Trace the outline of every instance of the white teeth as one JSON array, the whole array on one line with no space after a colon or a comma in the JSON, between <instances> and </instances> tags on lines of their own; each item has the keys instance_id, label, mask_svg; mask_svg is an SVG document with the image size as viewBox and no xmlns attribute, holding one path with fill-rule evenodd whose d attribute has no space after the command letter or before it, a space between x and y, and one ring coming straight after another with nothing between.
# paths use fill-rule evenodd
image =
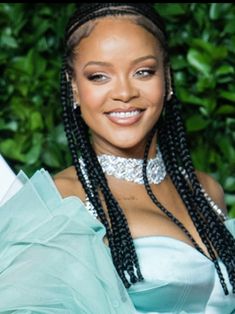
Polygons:
<instances>
[{"instance_id":1,"label":"white teeth","mask_svg":"<svg viewBox=\"0 0 235 314\"><path fill-rule=\"evenodd\" d=\"M124 118L131 117L138 115L140 112L140 110L134 110L136 111L124 112L113 112L109 113L109 116L120 118Z\"/></svg>"}]
</instances>

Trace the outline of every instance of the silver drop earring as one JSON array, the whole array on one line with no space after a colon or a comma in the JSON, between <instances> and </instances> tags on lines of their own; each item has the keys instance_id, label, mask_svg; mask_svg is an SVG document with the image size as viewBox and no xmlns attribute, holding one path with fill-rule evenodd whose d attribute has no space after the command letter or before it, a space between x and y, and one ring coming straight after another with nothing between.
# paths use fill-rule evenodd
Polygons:
<instances>
[{"instance_id":1,"label":"silver drop earring","mask_svg":"<svg viewBox=\"0 0 235 314\"><path fill-rule=\"evenodd\" d=\"M78 108L77 107L80 105L76 102L73 102L73 108L74 110Z\"/></svg>"},{"instance_id":2,"label":"silver drop earring","mask_svg":"<svg viewBox=\"0 0 235 314\"><path fill-rule=\"evenodd\" d=\"M167 96L167 101L169 101L172 97L174 93L172 89L171 88Z\"/></svg>"}]
</instances>

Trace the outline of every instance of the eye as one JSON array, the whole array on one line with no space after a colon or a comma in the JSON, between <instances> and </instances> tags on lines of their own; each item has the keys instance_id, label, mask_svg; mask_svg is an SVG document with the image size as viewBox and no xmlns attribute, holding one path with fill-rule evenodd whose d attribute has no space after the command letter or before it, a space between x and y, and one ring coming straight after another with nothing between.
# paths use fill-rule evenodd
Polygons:
<instances>
[{"instance_id":1,"label":"eye","mask_svg":"<svg viewBox=\"0 0 235 314\"><path fill-rule=\"evenodd\" d=\"M94 73L96 74L91 74L87 76L88 80L90 81L99 82L103 82L109 79L108 78L106 75L105 75L101 73Z\"/></svg>"},{"instance_id":2,"label":"eye","mask_svg":"<svg viewBox=\"0 0 235 314\"><path fill-rule=\"evenodd\" d=\"M152 69L141 69L137 71L134 76L140 77L141 78L150 77L154 75L156 71Z\"/></svg>"}]
</instances>

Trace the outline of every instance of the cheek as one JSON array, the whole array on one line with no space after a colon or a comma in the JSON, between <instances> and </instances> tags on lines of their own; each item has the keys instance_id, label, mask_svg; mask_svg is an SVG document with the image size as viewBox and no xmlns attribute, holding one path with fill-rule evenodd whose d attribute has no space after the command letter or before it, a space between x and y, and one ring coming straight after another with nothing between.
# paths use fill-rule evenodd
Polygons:
<instances>
[{"instance_id":1,"label":"cheek","mask_svg":"<svg viewBox=\"0 0 235 314\"><path fill-rule=\"evenodd\" d=\"M82 82L79 86L78 90L80 103L80 106L84 108L84 110L97 110L102 107L102 105L105 101L107 93L105 89L101 87L93 86L90 84L86 84L88 83L82 84Z\"/></svg>"},{"instance_id":2,"label":"cheek","mask_svg":"<svg viewBox=\"0 0 235 314\"><path fill-rule=\"evenodd\" d=\"M152 84L147 85L143 90L142 88L142 95L144 95L144 96L151 106L156 107L162 106L164 101L165 93L165 87L164 80L155 80L157 81L153 81Z\"/></svg>"}]
</instances>

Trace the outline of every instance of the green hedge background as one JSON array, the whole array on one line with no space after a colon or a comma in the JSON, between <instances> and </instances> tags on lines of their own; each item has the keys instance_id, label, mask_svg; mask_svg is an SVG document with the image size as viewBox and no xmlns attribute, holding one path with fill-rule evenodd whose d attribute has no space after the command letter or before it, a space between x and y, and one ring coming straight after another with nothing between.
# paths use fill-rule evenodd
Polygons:
<instances>
[{"instance_id":1,"label":"green hedge background","mask_svg":"<svg viewBox=\"0 0 235 314\"><path fill-rule=\"evenodd\" d=\"M52 174L66 167L71 163L60 115L61 111L59 95L59 82L61 58L63 53L63 35L65 23L75 7L75 3L65 4L48 4L44 3L32 4L19 3L21 4L0 3L0 67L1 71L0 84L0 152L8 161L15 171L22 169L30 176L39 167L47 168ZM156 8L165 18L169 41L176 93L183 103L183 114L185 119L192 151L192 155L196 168L209 173L223 185L225 192L226 202L231 216L235 217L235 93L234 85L235 45L235 5L231 3L202 3L174 4L155 4Z\"/></svg>"}]
</instances>

